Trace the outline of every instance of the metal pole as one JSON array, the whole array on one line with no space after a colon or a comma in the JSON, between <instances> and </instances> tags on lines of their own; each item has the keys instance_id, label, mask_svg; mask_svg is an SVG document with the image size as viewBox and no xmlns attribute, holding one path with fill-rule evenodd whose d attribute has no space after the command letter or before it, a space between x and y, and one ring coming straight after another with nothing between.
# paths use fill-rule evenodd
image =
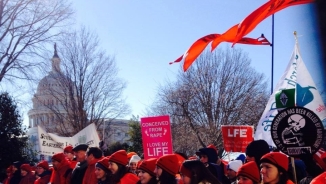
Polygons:
<instances>
[{"instance_id":1,"label":"metal pole","mask_svg":"<svg viewBox=\"0 0 326 184\"><path fill-rule=\"evenodd\" d=\"M274 41L274 13L272 16L272 54L271 69L271 94L273 94L273 84L274 68L274 44L275 46Z\"/></svg>"}]
</instances>

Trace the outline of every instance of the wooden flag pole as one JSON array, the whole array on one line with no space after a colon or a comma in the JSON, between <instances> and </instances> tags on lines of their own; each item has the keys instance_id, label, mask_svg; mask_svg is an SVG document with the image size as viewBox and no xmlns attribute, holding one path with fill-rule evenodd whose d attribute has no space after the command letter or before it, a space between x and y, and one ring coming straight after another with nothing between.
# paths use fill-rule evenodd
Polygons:
<instances>
[{"instance_id":1,"label":"wooden flag pole","mask_svg":"<svg viewBox=\"0 0 326 184\"><path fill-rule=\"evenodd\" d=\"M294 157L290 157L291 159L292 170L294 178L294 183L297 184L298 183L297 180L296 171Z\"/></svg>"}]
</instances>

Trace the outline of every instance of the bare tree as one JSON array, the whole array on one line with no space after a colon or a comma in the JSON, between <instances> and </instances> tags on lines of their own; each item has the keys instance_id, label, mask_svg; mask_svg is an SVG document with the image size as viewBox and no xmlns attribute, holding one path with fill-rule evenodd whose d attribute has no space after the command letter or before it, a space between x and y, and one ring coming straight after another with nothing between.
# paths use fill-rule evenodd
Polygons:
<instances>
[{"instance_id":1,"label":"bare tree","mask_svg":"<svg viewBox=\"0 0 326 184\"><path fill-rule=\"evenodd\" d=\"M79 30L73 31L69 34L65 34L58 45L60 46L59 52L55 52L52 64L52 70L49 74L50 77L43 78L48 80L43 90L52 100L42 103L55 114L55 119L56 125L53 130L49 130L57 133L61 135L69 136L73 135L81 130L91 123L95 123L98 127L106 123L107 127L111 120L123 116L130 112L129 107L125 102L123 94L126 84L122 79L118 78L118 68L116 67L115 58L108 55L105 51L101 49L97 35L83 27ZM44 95L37 100L44 101ZM60 57L63 60L60 67ZM55 80L52 84L50 80ZM107 133L111 130L106 129Z\"/></svg>"},{"instance_id":2,"label":"bare tree","mask_svg":"<svg viewBox=\"0 0 326 184\"><path fill-rule=\"evenodd\" d=\"M221 125L255 125L258 121L268 99L267 85L263 75L254 70L250 65L250 60L247 55L238 49L224 50L218 50L213 53L207 52L201 55L193 65L188 72L184 73L181 69L175 82L169 82L159 88L158 99L153 108L154 113L159 114L170 114L173 124L180 128L173 128L172 131L175 137L173 140L179 142L184 139L183 145L193 146L193 150L198 147L192 140L196 138L201 147L209 144L213 144L219 147L223 147L221 129ZM183 133L173 131L179 131L183 126Z\"/></svg>"},{"instance_id":3,"label":"bare tree","mask_svg":"<svg viewBox=\"0 0 326 184\"><path fill-rule=\"evenodd\" d=\"M40 63L36 60L40 55L40 53L44 51L48 43L50 42L60 34L59 27L66 26L73 12L66 0L0 0L0 83L3 79L12 80L17 78L22 79L31 79L34 73L33 69L37 68Z\"/></svg>"}]
</instances>

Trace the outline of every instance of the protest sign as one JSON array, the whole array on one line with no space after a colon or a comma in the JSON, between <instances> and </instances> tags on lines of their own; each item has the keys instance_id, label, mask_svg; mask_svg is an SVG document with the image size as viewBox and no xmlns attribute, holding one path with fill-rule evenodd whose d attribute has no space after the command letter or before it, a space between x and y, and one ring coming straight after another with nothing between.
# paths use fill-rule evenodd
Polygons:
<instances>
[{"instance_id":1,"label":"protest sign","mask_svg":"<svg viewBox=\"0 0 326 184\"><path fill-rule=\"evenodd\" d=\"M173 153L172 148L171 128L169 116L159 116L157 117L147 117L141 118L141 128L143 144L144 153L144 157L145 159L154 158L158 158L164 155Z\"/></svg>"},{"instance_id":2,"label":"protest sign","mask_svg":"<svg viewBox=\"0 0 326 184\"><path fill-rule=\"evenodd\" d=\"M225 151L230 152L245 152L247 146L252 140L253 142L253 126L241 125L222 125L222 132L224 147Z\"/></svg>"}]
</instances>

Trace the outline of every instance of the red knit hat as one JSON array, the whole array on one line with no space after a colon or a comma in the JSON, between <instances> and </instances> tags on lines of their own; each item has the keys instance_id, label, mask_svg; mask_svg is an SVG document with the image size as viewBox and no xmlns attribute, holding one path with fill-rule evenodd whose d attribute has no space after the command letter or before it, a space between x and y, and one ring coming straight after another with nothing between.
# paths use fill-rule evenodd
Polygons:
<instances>
[{"instance_id":1,"label":"red knit hat","mask_svg":"<svg viewBox=\"0 0 326 184\"><path fill-rule=\"evenodd\" d=\"M260 172L258 167L255 161L251 161L247 163L246 163L239 168L237 173L237 177L241 175L241 176L245 176L249 178L254 182L259 183L260 181Z\"/></svg>"},{"instance_id":2,"label":"red knit hat","mask_svg":"<svg viewBox=\"0 0 326 184\"><path fill-rule=\"evenodd\" d=\"M283 169L286 171L288 171L288 166L289 164L288 157L284 154L280 152L271 152L264 155L263 156L260 161L261 163L265 162L270 163Z\"/></svg>"},{"instance_id":3,"label":"red knit hat","mask_svg":"<svg viewBox=\"0 0 326 184\"><path fill-rule=\"evenodd\" d=\"M64 149L64 153L73 153L73 147L70 145L66 146Z\"/></svg>"},{"instance_id":4,"label":"red knit hat","mask_svg":"<svg viewBox=\"0 0 326 184\"><path fill-rule=\"evenodd\" d=\"M52 156L52 160L59 161L57 162L61 162L65 159L65 155L62 153L57 153Z\"/></svg>"},{"instance_id":5,"label":"red knit hat","mask_svg":"<svg viewBox=\"0 0 326 184\"><path fill-rule=\"evenodd\" d=\"M150 175L155 176L154 170L155 170L157 159L155 158L152 158L142 161L139 167L139 169L143 170L150 174Z\"/></svg>"},{"instance_id":6,"label":"red knit hat","mask_svg":"<svg viewBox=\"0 0 326 184\"><path fill-rule=\"evenodd\" d=\"M125 150L121 150L117 151L110 156L109 161L124 165L125 167L128 163L128 159L127 154Z\"/></svg>"},{"instance_id":7,"label":"red knit hat","mask_svg":"<svg viewBox=\"0 0 326 184\"><path fill-rule=\"evenodd\" d=\"M44 160L40 162L37 164L37 167L41 167L46 170L50 169L49 168L49 165L47 161Z\"/></svg>"},{"instance_id":8,"label":"red knit hat","mask_svg":"<svg viewBox=\"0 0 326 184\"><path fill-rule=\"evenodd\" d=\"M31 172L32 170L31 166L28 164L24 164L19 167L21 168L19 169L24 170L28 172Z\"/></svg>"},{"instance_id":9,"label":"red knit hat","mask_svg":"<svg viewBox=\"0 0 326 184\"><path fill-rule=\"evenodd\" d=\"M137 155L138 154L134 152L130 152L127 154L127 158L130 159L133 155Z\"/></svg>"},{"instance_id":10,"label":"red knit hat","mask_svg":"<svg viewBox=\"0 0 326 184\"><path fill-rule=\"evenodd\" d=\"M178 173L180 166L178 162L179 162L177 156L173 154L169 154L161 157L157 160L156 165L158 166L167 172L172 175L176 175Z\"/></svg>"}]
</instances>

